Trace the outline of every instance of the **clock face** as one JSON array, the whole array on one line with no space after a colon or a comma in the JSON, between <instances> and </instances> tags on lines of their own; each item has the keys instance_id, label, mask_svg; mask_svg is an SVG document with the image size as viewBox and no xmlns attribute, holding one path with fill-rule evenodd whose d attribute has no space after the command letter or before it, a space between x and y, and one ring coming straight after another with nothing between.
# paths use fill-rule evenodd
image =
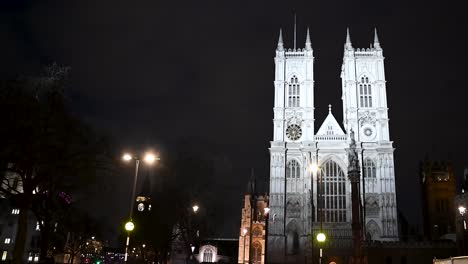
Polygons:
<instances>
[{"instance_id":1,"label":"clock face","mask_svg":"<svg viewBox=\"0 0 468 264\"><path fill-rule=\"evenodd\" d=\"M361 130L361 131L363 138L364 141L369 141L374 140L375 136L376 136L375 129L371 126L364 126Z\"/></svg>"},{"instance_id":2,"label":"clock face","mask_svg":"<svg viewBox=\"0 0 468 264\"><path fill-rule=\"evenodd\" d=\"M286 134L289 139L295 141L293 140L298 140L301 136L302 135L302 131L300 126L296 124L291 124L293 125L289 125L286 130Z\"/></svg>"},{"instance_id":3,"label":"clock face","mask_svg":"<svg viewBox=\"0 0 468 264\"><path fill-rule=\"evenodd\" d=\"M373 132L372 129L368 128L364 129L364 134L369 137L371 136Z\"/></svg>"},{"instance_id":4,"label":"clock face","mask_svg":"<svg viewBox=\"0 0 468 264\"><path fill-rule=\"evenodd\" d=\"M143 211L145 206L144 205L143 203L139 203L137 207L138 211Z\"/></svg>"}]
</instances>

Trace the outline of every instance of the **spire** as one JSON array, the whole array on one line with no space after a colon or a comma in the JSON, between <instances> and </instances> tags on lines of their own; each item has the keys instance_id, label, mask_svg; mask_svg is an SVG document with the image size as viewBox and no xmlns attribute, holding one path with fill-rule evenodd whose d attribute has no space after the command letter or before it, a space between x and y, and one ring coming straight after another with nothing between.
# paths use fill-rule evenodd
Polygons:
<instances>
[{"instance_id":1,"label":"spire","mask_svg":"<svg viewBox=\"0 0 468 264\"><path fill-rule=\"evenodd\" d=\"M328 106L329 110L329 114L331 114L332 110L332 106L330 103Z\"/></svg>"},{"instance_id":2,"label":"spire","mask_svg":"<svg viewBox=\"0 0 468 264\"><path fill-rule=\"evenodd\" d=\"M277 50L282 51L284 50L283 41L282 33L282 29L280 28L279 38L277 48Z\"/></svg>"},{"instance_id":3,"label":"spire","mask_svg":"<svg viewBox=\"0 0 468 264\"><path fill-rule=\"evenodd\" d=\"M310 50L312 49L311 44L310 36L309 32L309 28L307 28L307 32L305 46L306 50Z\"/></svg>"},{"instance_id":4,"label":"spire","mask_svg":"<svg viewBox=\"0 0 468 264\"><path fill-rule=\"evenodd\" d=\"M294 12L294 50L296 50L296 15Z\"/></svg>"},{"instance_id":5,"label":"spire","mask_svg":"<svg viewBox=\"0 0 468 264\"><path fill-rule=\"evenodd\" d=\"M349 28L347 28L347 34L346 38L345 49L352 49L352 45L350 37Z\"/></svg>"},{"instance_id":6,"label":"spire","mask_svg":"<svg viewBox=\"0 0 468 264\"><path fill-rule=\"evenodd\" d=\"M381 48L380 45L377 32L377 30L375 27L374 32L374 48L379 49Z\"/></svg>"}]
</instances>

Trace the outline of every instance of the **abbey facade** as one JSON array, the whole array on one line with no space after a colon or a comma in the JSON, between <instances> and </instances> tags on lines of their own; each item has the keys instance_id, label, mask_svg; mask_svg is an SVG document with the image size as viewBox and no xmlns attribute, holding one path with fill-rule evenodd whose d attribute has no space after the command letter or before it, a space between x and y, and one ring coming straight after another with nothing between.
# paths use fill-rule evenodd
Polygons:
<instances>
[{"instance_id":1,"label":"abbey facade","mask_svg":"<svg viewBox=\"0 0 468 264\"><path fill-rule=\"evenodd\" d=\"M364 218L363 229L368 240L397 241L398 237L393 148L390 138L383 51L380 45L376 30L371 48L361 49L354 49L348 30L344 47L343 61L341 69L343 113L343 120L341 126L335 118L329 105L328 115L319 128L315 130L314 105L314 59L312 45L308 30L304 49L286 49L280 32L275 59L273 139L270 148L270 168L269 213L267 237L267 263L302 263L315 254L316 242L312 238L321 229L328 235L327 246L336 249L352 247L351 228L351 187L347 174L348 161L347 148L349 148L351 130L355 136L361 172L360 192Z\"/></svg>"}]
</instances>

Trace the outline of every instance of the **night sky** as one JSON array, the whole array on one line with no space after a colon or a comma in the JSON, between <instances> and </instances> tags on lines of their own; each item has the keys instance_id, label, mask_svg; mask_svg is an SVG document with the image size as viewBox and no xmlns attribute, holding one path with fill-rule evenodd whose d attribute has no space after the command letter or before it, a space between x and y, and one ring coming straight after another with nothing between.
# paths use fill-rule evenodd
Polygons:
<instances>
[{"instance_id":1,"label":"night sky","mask_svg":"<svg viewBox=\"0 0 468 264\"><path fill-rule=\"evenodd\" d=\"M461 177L468 164L467 138L468 90L465 79L468 68L466 37L468 17L461 1L283 1L223 1L219 0L181 1L66 0L54 1L3 0L0 4L0 77L4 79L36 73L42 65L52 62L71 67L71 75L67 95L75 112L98 130L112 135L117 149L154 149L160 153L162 162L180 140L188 140L198 147L192 151L216 159L217 179L207 190L219 197L216 205L205 205L220 218L219 236L235 237L238 232L243 194L253 167L259 184L265 187L269 173L269 142L272 138L274 58L279 29L283 28L286 48L291 48L293 41L293 12L297 14L297 47L304 47L306 27L309 26L315 58L315 130L319 128L328 111L327 104L332 104L335 117L342 124L341 82L339 78L346 30L349 25L353 47L368 48L373 38L374 27L378 28L380 43L384 50L391 138L394 142L398 206L412 224L419 222L419 193L417 189L419 161L427 155L435 159L451 159L454 163L456 176ZM89 196L90 207L111 226L116 227L127 212L131 177L122 173L109 181L114 196ZM150 180L156 185L159 171L155 167Z\"/></svg>"}]
</instances>

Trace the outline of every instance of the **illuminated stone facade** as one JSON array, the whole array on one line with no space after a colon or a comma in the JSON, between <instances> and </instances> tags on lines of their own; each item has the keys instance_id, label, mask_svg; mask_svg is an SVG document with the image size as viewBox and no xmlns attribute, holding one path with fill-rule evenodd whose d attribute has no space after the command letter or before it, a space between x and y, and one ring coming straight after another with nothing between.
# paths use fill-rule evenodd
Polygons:
<instances>
[{"instance_id":1,"label":"illuminated stone facade","mask_svg":"<svg viewBox=\"0 0 468 264\"><path fill-rule=\"evenodd\" d=\"M373 240L390 241L398 241L398 231L393 152L393 142L390 141L383 50L375 33L371 48L355 49L352 45L349 31L346 37L341 71L343 112L343 128L335 118L329 105L328 115L319 129L315 132L314 58L311 40L308 30L304 48L285 49L281 31L276 51L275 62L273 137L270 148L270 188L269 197L270 211L268 225L267 257L269 263L286 263L311 262L312 249L311 238L318 230L320 225L319 208L323 209L322 213L323 227L329 238L328 247L333 248L351 248L351 193L350 184L347 174L348 159L346 150L350 142L350 131L355 131L357 148L362 175L365 180L361 187L361 199L365 204L365 218L364 228L367 236ZM320 208L318 202L318 186L321 186L323 202ZM319 169L315 172L310 169L314 163ZM323 89L333 89L324 85Z\"/></svg>"}]
</instances>

